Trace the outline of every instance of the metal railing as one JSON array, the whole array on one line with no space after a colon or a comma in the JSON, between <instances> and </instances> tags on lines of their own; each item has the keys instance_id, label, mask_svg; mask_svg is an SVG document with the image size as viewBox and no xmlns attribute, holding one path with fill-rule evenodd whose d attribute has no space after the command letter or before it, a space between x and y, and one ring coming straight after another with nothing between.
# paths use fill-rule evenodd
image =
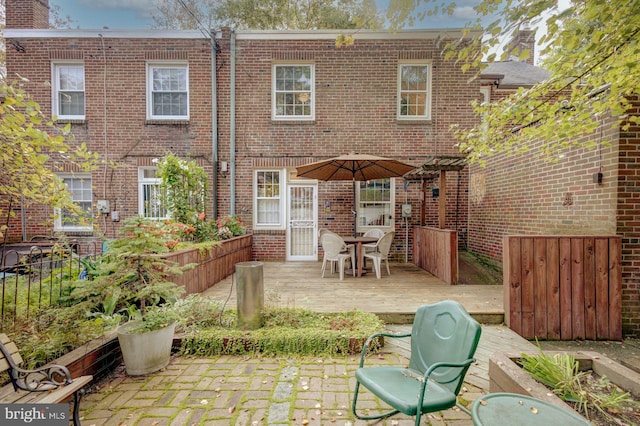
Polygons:
<instances>
[{"instance_id":1,"label":"metal railing","mask_svg":"<svg viewBox=\"0 0 640 426\"><path fill-rule=\"evenodd\" d=\"M70 288L70 282L78 279L83 269L80 257L74 252L73 247L67 247L54 243L32 243L4 246L0 254L0 331L6 331L15 330L27 324L34 319L38 311L56 304Z\"/></svg>"}]
</instances>

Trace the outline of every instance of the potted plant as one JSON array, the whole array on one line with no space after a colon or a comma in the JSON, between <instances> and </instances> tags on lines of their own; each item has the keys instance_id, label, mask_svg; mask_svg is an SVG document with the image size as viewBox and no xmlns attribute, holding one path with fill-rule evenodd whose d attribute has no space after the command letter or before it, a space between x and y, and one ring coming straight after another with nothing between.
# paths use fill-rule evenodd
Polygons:
<instances>
[{"instance_id":1,"label":"potted plant","mask_svg":"<svg viewBox=\"0 0 640 426\"><path fill-rule=\"evenodd\" d=\"M75 289L76 297L93 303L93 316L125 318L130 320L118 328L118 337L127 373L131 375L147 374L165 367L169 361L175 325L176 315L171 308L173 304L185 290L170 279L192 265L179 266L159 255L167 251L176 237L159 223L137 216L126 220L120 232L124 237L109 242L107 251L90 279Z\"/></svg>"}]
</instances>

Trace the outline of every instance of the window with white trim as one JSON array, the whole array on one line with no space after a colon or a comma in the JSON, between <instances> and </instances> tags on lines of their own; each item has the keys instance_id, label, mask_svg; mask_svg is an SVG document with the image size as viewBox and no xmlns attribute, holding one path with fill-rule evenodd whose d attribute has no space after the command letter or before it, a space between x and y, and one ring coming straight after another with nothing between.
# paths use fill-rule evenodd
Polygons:
<instances>
[{"instance_id":1,"label":"window with white trim","mask_svg":"<svg viewBox=\"0 0 640 426\"><path fill-rule=\"evenodd\" d=\"M357 188L356 195L358 210L357 215L358 221L357 232L364 232L369 229L378 228L388 231L393 230L394 226L394 194L395 190L393 178L357 182Z\"/></svg>"},{"instance_id":2,"label":"window with white trim","mask_svg":"<svg viewBox=\"0 0 640 426\"><path fill-rule=\"evenodd\" d=\"M84 175L62 176L61 174L60 178L69 192L73 201L80 209L82 213L79 215L67 209L63 209L59 208L55 209L55 230L68 231L84 231L93 230L90 222L92 218L92 180L90 175Z\"/></svg>"},{"instance_id":3,"label":"window with white trim","mask_svg":"<svg viewBox=\"0 0 640 426\"><path fill-rule=\"evenodd\" d=\"M53 115L60 119L85 119L85 88L84 65L81 63L52 63L53 82L52 86L53 94Z\"/></svg>"},{"instance_id":4,"label":"window with white trim","mask_svg":"<svg viewBox=\"0 0 640 426\"><path fill-rule=\"evenodd\" d=\"M168 213L166 207L162 202L162 198L160 192L160 187L161 179L157 177L157 167L142 167L138 169L138 197L139 207L138 212L141 216L152 219L164 219L168 217Z\"/></svg>"},{"instance_id":5,"label":"window with white trim","mask_svg":"<svg viewBox=\"0 0 640 426\"><path fill-rule=\"evenodd\" d=\"M398 119L431 119L431 63L405 63L398 66Z\"/></svg>"},{"instance_id":6,"label":"window with white trim","mask_svg":"<svg viewBox=\"0 0 640 426\"><path fill-rule=\"evenodd\" d=\"M185 63L147 63L147 119L172 120L185 120L189 119L189 84L188 65Z\"/></svg>"},{"instance_id":7,"label":"window with white trim","mask_svg":"<svg viewBox=\"0 0 640 426\"><path fill-rule=\"evenodd\" d=\"M284 229L284 174L282 170L255 170L254 175L254 229Z\"/></svg>"},{"instance_id":8,"label":"window with white trim","mask_svg":"<svg viewBox=\"0 0 640 426\"><path fill-rule=\"evenodd\" d=\"M275 64L273 67L273 119L300 120L310 120L314 118L314 69L313 65L307 64L300 64L296 65L286 64Z\"/></svg>"}]
</instances>

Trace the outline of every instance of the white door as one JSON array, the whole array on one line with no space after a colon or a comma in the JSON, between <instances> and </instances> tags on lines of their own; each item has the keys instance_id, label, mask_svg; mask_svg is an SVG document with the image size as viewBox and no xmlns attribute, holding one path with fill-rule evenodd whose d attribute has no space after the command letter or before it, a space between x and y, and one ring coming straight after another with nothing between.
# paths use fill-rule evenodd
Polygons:
<instances>
[{"instance_id":1,"label":"white door","mask_svg":"<svg viewBox=\"0 0 640 426\"><path fill-rule=\"evenodd\" d=\"M287 216L288 220L287 231L287 260L317 260L317 185L296 184L288 185L287 210Z\"/></svg>"}]
</instances>

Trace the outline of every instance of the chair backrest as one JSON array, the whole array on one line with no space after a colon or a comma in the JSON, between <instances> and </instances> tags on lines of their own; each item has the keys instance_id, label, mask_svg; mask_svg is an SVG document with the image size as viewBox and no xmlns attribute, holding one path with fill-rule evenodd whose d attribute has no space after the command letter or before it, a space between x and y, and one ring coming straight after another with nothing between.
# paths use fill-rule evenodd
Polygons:
<instances>
[{"instance_id":1,"label":"chair backrest","mask_svg":"<svg viewBox=\"0 0 640 426\"><path fill-rule=\"evenodd\" d=\"M331 232L326 228L320 228L318 231L318 238L320 242L321 240L321 239L324 234L328 232Z\"/></svg>"},{"instance_id":2,"label":"chair backrest","mask_svg":"<svg viewBox=\"0 0 640 426\"><path fill-rule=\"evenodd\" d=\"M365 237L381 238L385 233L383 230L376 228L372 229L370 229L366 231L363 235Z\"/></svg>"},{"instance_id":3,"label":"chair backrest","mask_svg":"<svg viewBox=\"0 0 640 426\"><path fill-rule=\"evenodd\" d=\"M451 300L446 300L429 305L422 305L417 309L412 326L410 368L423 373L432 365L438 362L461 362L473 357L480 339L481 327L479 323L471 317L459 303ZM461 368L439 368L430 378L446 386L457 395L463 383L465 370L461 372Z\"/></svg>"},{"instance_id":4,"label":"chair backrest","mask_svg":"<svg viewBox=\"0 0 640 426\"><path fill-rule=\"evenodd\" d=\"M382 257L388 256L394 237L396 231L390 231L382 236L378 241L376 245L377 245L377 250L381 253Z\"/></svg>"},{"instance_id":5,"label":"chair backrest","mask_svg":"<svg viewBox=\"0 0 640 426\"><path fill-rule=\"evenodd\" d=\"M327 232L323 234L321 240L321 244L327 258L337 258L338 255L344 247L345 243L343 239L338 235L331 232Z\"/></svg>"}]
</instances>

